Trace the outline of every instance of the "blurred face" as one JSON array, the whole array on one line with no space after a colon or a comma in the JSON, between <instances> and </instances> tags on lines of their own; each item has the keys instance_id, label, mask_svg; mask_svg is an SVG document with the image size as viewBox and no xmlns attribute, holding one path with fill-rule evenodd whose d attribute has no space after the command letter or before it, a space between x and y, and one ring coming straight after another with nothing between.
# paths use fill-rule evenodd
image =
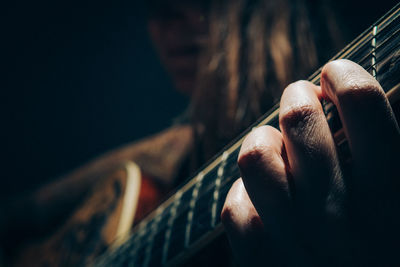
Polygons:
<instances>
[{"instance_id":1,"label":"blurred face","mask_svg":"<svg viewBox=\"0 0 400 267\"><path fill-rule=\"evenodd\" d=\"M157 50L162 62L171 76L176 87L180 91L186 94L190 95L195 85L198 68L198 63L200 54L205 45L208 35L207 12L208 9L205 1L197 0L198 1L191 0L181 1L173 0L165 0L161 1L155 1L150 7L150 13L148 21L148 27L151 38Z\"/></svg>"}]
</instances>

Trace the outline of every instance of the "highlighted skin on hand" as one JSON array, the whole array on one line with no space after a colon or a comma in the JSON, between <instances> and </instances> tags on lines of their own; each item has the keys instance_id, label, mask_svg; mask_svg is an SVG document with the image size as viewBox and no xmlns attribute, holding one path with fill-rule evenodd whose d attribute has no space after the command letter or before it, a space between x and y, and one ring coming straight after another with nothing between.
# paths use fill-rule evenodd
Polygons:
<instances>
[{"instance_id":1,"label":"highlighted skin on hand","mask_svg":"<svg viewBox=\"0 0 400 267\"><path fill-rule=\"evenodd\" d=\"M400 264L396 257L396 243L400 236L400 217L398 211L400 207L400 184L398 177L397 165L400 160L400 132L391 108L383 90L375 79L359 65L347 60L338 60L328 63L322 70L320 87L305 81L299 81L288 86L282 95L279 120L281 132L269 126L262 126L252 131L243 142L238 161L242 176L232 187L227 197L221 216L234 252L240 264L244 265L251 262L253 266L383 266ZM338 110L352 155L351 172L344 171L339 161L335 142L331 133L320 102L322 98L332 101Z\"/></svg>"}]
</instances>

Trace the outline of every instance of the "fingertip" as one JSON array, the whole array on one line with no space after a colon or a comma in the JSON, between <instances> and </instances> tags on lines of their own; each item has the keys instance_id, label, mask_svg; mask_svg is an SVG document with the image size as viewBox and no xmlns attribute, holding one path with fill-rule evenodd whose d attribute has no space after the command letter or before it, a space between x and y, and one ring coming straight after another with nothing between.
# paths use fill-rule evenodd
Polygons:
<instances>
[{"instance_id":1,"label":"fingertip","mask_svg":"<svg viewBox=\"0 0 400 267\"><path fill-rule=\"evenodd\" d=\"M336 76L335 75L342 66L348 64L348 60L344 59L338 59L340 60L336 60L326 63L321 71L321 77L320 82L322 90L323 95L328 99L332 101L336 102L336 97L334 89L335 80Z\"/></svg>"},{"instance_id":2,"label":"fingertip","mask_svg":"<svg viewBox=\"0 0 400 267\"><path fill-rule=\"evenodd\" d=\"M238 178L232 185L226 197L221 213L221 221L223 225L228 226L232 225L235 220L234 218L236 215L235 209L236 209L237 196L238 192L240 195L243 185L242 178Z\"/></svg>"},{"instance_id":3,"label":"fingertip","mask_svg":"<svg viewBox=\"0 0 400 267\"><path fill-rule=\"evenodd\" d=\"M221 221L226 229L231 232L235 234L244 234L251 231L262 229L262 222L250 199L244 186L243 182L241 178L235 181L228 193L221 213Z\"/></svg>"},{"instance_id":4,"label":"fingertip","mask_svg":"<svg viewBox=\"0 0 400 267\"><path fill-rule=\"evenodd\" d=\"M233 223L235 221L234 217L236 216L234 205L234 198L235 192L238 190L236 188L239 180L241 180L242 179L237 179L234 183L229 190L224 203L221 213L221 220L222 224L226 227L230 227Z\"/></svg>"},{"instance_id":5,"label":"fingertip","mask_svg":"<svg viewBox=\"0 0 400 267\"><path fill-rule=\"evenodd\" d=\"M221 215L221 220L225 230L236 260L239 264L239 266L259 266L261 262L266 263L265 255L268 251L266 245L265 233L264 226L260 217L251 202L245 189L242 179L240 177L232 186L228 193Z\"/></svg>"},{"instance_id":6,"label":"fingertip","mask_svg":"<svg viewBox=\"0 0 400 267\"><path fill-rule=\"evenodd\" d=\"M328 63L324 66L321 72L321 84L322 94L336 104L338 103L343 96L350 95L354 96L363 95L377 95L384 96L384 91L374 77L358 64L346 59L338 59L340 60L335 60Z\"/></svg>"}]
</instances>

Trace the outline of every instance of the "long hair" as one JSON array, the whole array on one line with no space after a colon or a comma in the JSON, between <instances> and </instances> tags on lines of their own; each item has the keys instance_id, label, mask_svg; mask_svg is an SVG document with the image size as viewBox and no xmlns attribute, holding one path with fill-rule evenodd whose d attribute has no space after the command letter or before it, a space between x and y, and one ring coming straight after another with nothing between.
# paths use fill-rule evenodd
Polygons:
<instances>
[{"instance_id":1,"label":"long hair","mask_svg":"<svg viewBox=\"0 0 400 267\"><path fill-rule=\"evenodd\" d=\"M218 0L212 2L209 20L210 32L210 41L201 63L198 86L192 96L191 113L191 118L197 134L199 162L202 163L214 154L269 109L278 101L283 89L291 82L298 79L304 79L314 71L318 65L342 45L328 4L324 1L305 2L301 0ZM323 52L318 49L323 43Z\"/></svg>"}]
</instances>

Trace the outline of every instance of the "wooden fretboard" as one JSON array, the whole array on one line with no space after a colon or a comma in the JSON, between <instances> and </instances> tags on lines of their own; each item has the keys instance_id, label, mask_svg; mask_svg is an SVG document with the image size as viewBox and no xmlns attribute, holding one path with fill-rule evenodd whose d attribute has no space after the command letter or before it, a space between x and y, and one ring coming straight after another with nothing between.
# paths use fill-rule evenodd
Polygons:
<instances>
[{"instance_id":1,"label":"wooden fretboard","mask_svg":"<svg viewBox=\"0 0 400 267\"><path fill-rule=\"evenodd\" d=\"M120 247L111 249L98 259L95 266L149 266L174 265L221 234L223 230L220 221L220 215L226 195L232 184L240 175L236 162L240 146L244 137L249 131L245 131L237 140L218 155L186 184L133 229L131 237ZM339 53L333 59L347 58L361 65L377 79L385 90L389 99L392 104L399 100L400 70L400 4L397 4L394 8ZM327 118L338 146L339 153L345 154L348 149L347 143L343 136L340 123L334 106L329 103L323 103ZM252 126L269 125L278 128L279 105L275 107ZM308 79L315 84L319 84L321 68Z\"/></svg>"}]
</instances>

